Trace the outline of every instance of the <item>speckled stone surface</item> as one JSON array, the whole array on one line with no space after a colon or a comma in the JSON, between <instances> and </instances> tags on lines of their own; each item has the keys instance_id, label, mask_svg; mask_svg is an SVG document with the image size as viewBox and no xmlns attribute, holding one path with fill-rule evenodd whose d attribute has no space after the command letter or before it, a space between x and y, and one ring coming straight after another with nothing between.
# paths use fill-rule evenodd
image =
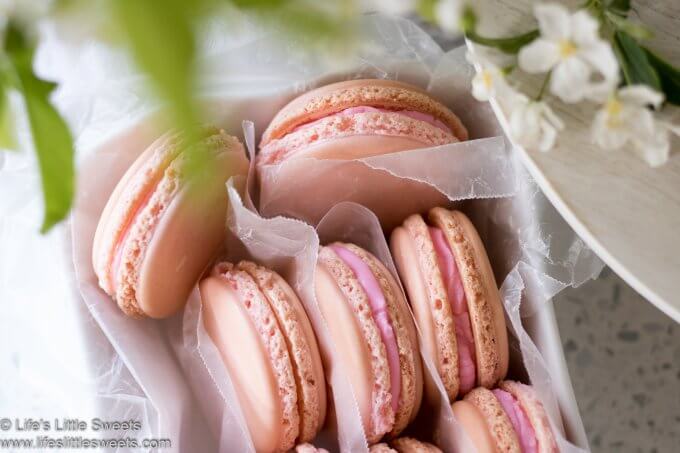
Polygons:
<instances>
[{"instance_id":1,"label":"speckled stone surface","mask_svg":"<svg viewBox=\"0 0 680 453\"><path fill-rule=\"evenodd\" d=\"M575 392L593 452L632 452L667 453L680 451L680 326L641 297L609 269L605 269L598 280L591 281L575 289L567 289L555 298L555 308L565 353Z\"/></svg>"}]
</instances>

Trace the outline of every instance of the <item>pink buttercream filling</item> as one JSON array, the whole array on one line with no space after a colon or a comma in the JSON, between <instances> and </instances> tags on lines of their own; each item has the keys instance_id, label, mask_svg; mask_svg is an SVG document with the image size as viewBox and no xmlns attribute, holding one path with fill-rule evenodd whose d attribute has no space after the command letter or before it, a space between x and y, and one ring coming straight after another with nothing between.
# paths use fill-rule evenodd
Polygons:
<instances>
[{"instance_id":1,"label":"pink buttercream filling","mask_svg":"<svg viewBox=\"0 0 680 453\"><path fill-rule=\"evenodd\" d=\"M439 268L446 286L447 294L454 318L458 353L460 388L461 394L465 394L474 388L476 380L475 346L463 283L452 251L443 232L438 228L429 226L429 232L433 242Z\"/></svg>"},{"instance_id":2,"label":"pink buttercream filling","mask_svg":"<svg viewBox=\"0 0 680 453\"><path fill-rule=\"evenodd\" d=\"M433 116L422 112L407 110L392 110L367 106L359 106L348 108L343 110L326 116L305 124L298 126L292 132L309 127L325 118L336 116L345 116L363 113L380 112L394 113L412 118L432 125L448 133L452 133L450 128L444 123Z\"/></svg>"},{"instance_id":3,"label":"pink buttercream filling","mask_svg":"<svg viewBox=\"0 0 680 453\"><path fill-rule=\"evenodd\" d=\"M494 389L492 391L508 416L519 439L521 446L522 453L537 453L538 449L538 444L534 429L532 427L526 414L515 397L503 390L499 389Z\"/></svg>"},{"instance_id":4,"label":"pink buttercream filling","mask_svg":"<svg viewBox=\"0 0 680 453\"><path fill-rule=\"evenodd\" d=\"M157 183L152 186L144 197L138 204L134 212L125 225L122 230L115 245L115 249L114 258L110 270L110 277L113 287L113 292L115 295L118 283L119 271L122 259L123 250L133 224L136 218L149 203L158 183Z\"/></svg>"},{"instance_id":5,"label":"pink buttercream filling","mask_svg":"<svg viewBox=\"0 0 680 453\"><path fill-rule=\"evenodd\" d=\"M368 298L372 316L379 330L383 342L385 346L390 374L390 380L391 406L396 414L399 405L401 382L398 347L396 337L390 321L385 298L378 281L369 267L362 259L350 250L339 245L328 246L347 264L358 279Z\"/></svg>"}]
</instances>

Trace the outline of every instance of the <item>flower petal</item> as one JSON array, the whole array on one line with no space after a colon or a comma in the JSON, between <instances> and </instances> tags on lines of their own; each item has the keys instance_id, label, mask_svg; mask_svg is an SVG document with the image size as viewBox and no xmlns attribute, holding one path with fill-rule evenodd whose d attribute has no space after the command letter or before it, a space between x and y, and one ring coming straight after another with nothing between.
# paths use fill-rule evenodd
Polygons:
<instances>
[{"instance_id":1,"label":"flower petal","mask_svg":"<svg viewBox=\"0 0 680 453\"><path fill-rule=\"evenodd\" d=\"M625 127L621 128L617 127L612 127L610 124L610 118L605 109L601 109L595 115L591 131L593 141L602 148L607 149L617 149L624 145L630 138L628 131Z\"/></svg>"},{"instance_id":2,"label":"flower petal","mask_svg":"<svg viewBox=\"0 0 680 453\"><path fill-rule=\"evenodd\" d=\"M437 22L445 32L452 34L459 33L460 31L460 23L462 11L464 4L463 0L439 0L435 6L435 17Z\"/></svg>"},{"instance_id":3,"label":"flower petal","mask_svg":"<svg viewBox=\"0 0 680 453\"><path fill-rule=\"evenodd\" d=\"M607 42L599 39L589 45L580 47L578 53L578 57L584 59L606 79L611 83L618 84L619 74L619 65L611 45Z\"/></svg>"},{"instance_id":4,"label":"flower petal","mask_svg":"<svg viewBox=\"0 0 680 453\"><path fill-rule=\"evenodd\" d=\"M619 98L625 103L643 107L651 104L657 109L664 100L664 94L642 84L633 85L627 86L621 89L618 94Z\"/></svg>"},{"instance_id":5,"label":"flower petal","mask_svg":"<svg viewBox=\"0 0 680 453\"><path fill-rule=\"evenodd\" d=\"M535 40L531 43L521 48L518 57L519 66L524 70L530 73L539 73L546 72L554 67L559 60L559 49L557 43L540 38Z\"/></svg>"},{"instance_id":6,"label":"flower petal","mask_svg":"<svg viewBox=\"0 0 680 453\"><path fill-rule=\"evenodd\" d=\"M590 13L583 9L573 14L570 18L571 40L580 46L587 46L599 40L599 23Z\"/></svg>"},{"instance_id":7,"label":"flower petal","mask_svg":"<svg viewBox=\"0 0 680 453\"><path fill-rule=\"evenodd\" d=\"M541 36L549 40L558 41L564 39L568 39L571 37L570 26L570 13L564 6L554 3L548 3L546 4L537 4L534 8L534 14L537 19Z\"/></svg>"},{"instance_id":8,"label":"flower petal","mask_svg":"<svg viewBox=\"0 0 680 453\"><path fill-rule=\"evenodd\" d=\"M574 103L583 100L588 89L591 68L582 60L575 57L571 57L558 64L553 71L550 82L550 91L566 103Z\"/></svg>"},{"instance_id":9,"label":"flower petal","mask_svg":"<svg viewBox=\"0 0 680 453\"><path fill-rule=\"evenodd\" d=\"M652 167L657 167L664 164L668 160L670 152L670 143L667 130L658 130L653 139L651 140L633 140L634 148L638 155L639 155Z\"/></svg>"}]
</instances>

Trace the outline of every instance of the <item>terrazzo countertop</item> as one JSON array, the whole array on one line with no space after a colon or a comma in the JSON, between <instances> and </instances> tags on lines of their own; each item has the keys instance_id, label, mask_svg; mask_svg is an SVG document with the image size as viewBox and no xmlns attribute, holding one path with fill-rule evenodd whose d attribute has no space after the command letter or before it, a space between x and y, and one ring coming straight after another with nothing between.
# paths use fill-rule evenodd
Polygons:
<instances>
[{"instance_id":1,"label":"terrazzo countertop","mask_svg":"<svg viewBox=\"0 0 680 453\"><path fill-rule=\"evenodd\" d=\"M638 452L661 453L680 451L680 326L645 300L609 269L605 269L597 280L588 282L577 288L569 288L558 295L554 301L563 346L578 403L593 452Z\"/></svg>"}]
</instances>

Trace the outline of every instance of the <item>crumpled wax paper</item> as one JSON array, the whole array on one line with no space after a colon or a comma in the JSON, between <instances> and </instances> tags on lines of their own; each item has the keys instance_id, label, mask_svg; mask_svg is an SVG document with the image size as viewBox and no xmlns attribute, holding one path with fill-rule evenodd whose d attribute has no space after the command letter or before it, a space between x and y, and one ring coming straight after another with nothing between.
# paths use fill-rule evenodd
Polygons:
<instances>
[{"instance_id":1,"label":"crumpled wax paper","mask_svg":"<svg viewBox=\"0 0 680 453\"><path fill-rule=\"evenodd\" d=\"M68 120L76 139L79 174L77 201L70 222L55 229L48 237L15 233L39 226L40 190L33 153L25 152L0 159L1 208L0 269L4 280L0 286L0 301L9 301L18 324L1 331L16 344L3 361L10 370L23 369L21 390L31 385L34 408L75 408L59 400L70 392L61 386L50 391L41 373L49 372L53 382L63 375L66 382L88 382L74 391L93 414L103 414L114 420L132 416L143 421L143 435L172 438L174 451L212 451L229 446L230 435L243 452L250 447L237 406L220 403L231 398L228 377L221 373L209 341L201 333L195 291L185 312L164 321L137 321L126 318L96 284L89 257L93 232L108 195L133 158L161 132L149 118L160 106L145 95L145 82L121 51L96 41L75 44L62 42L50 27L44 28L45 38L37 53L37 70L42 76L60 82L53 101ZM202 91L209 105L208 119L239 136L242 119L253 120L257 138L279 108L301 91L327 81L364 76L396 78L426 87L456 111L474 136L494 143L487 165L467 145L423 152L456 155L456 161L470 164L460 176L476 175L448 188L441 186L443 192L472 218L488 248L515 338L513 372L530 378L549 411L554 428L566 427L567 437L559 440L565 451L588 447L563 357L550 297L568 285L577 285L600 272L601 263L562 221L509 149L498 145L500 134L487 107L472 100L468 94L471 69L464 61L462 49L445 54L427 34L408 20L374 15L363 18L361 51L339 63L298 46L271 28L263 30L245 20L226 24L218 19L207 25L201 53ZM57 296L62 309L56 311L79 335L63 336L61 326L39 325L48 294ZM362 450L361 439L353 438L358 422L341 414L342 424L337 425L340 446ZM64 350L55 345L67 343L84 350L75 379L62 369ZM64 278L44 278L38 291L32 271L36 262L56 271L72 261L76 273L69 269ZM16 351L31 351L25 344L35 345L53 366L22 366ZM276 232L291 242L282 244L314 254L314 241L302 243L287 226ZM432 174L411 174L413 168L406 166L390 174L428 181ZM386 163L384 158L365 165L373 171L403 162L407 155ZM203 382L207 394L221 395L209 404L195 387ZM17 397L7 391L2 401L10 407L20 407ZM290 279L294 271L283 264L270 264ZM289 282L300 290L306 282L294 280ZM39 338L55 346L41 349ZM249 193L244 196L246 207L251 206ZM341 372L331 378L341 384ZM251 229L252 240L258 239L256 229ZM233 232L240 231L236 223L230 223ZM30 337L33 330L44 336ZM465 438L458 435L451 445Z\"/></svg>"}]
</instances>

